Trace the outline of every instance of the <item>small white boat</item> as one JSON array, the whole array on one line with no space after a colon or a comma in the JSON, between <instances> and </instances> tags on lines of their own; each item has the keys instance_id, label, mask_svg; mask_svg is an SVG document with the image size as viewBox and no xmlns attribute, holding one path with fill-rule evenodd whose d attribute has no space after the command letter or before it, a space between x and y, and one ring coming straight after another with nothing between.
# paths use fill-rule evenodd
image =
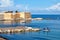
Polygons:
<instances>
[{"instance_id":1,"label":"small white boat","mask_svg":"<svg viewBox=\"0 0 60 40\"><path fill-rule=\"evenodd\" d=\"M50 30L47 29L45 30L42 31L48 32Z\"/></svg>"}]
</instances>

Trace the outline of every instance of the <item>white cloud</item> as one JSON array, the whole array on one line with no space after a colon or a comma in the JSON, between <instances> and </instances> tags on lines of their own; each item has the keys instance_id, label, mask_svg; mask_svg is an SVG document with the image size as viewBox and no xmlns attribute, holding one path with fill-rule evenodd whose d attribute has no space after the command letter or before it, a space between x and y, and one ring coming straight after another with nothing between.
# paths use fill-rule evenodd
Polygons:
<instances>
[{"instance_id":1,"label":"white cloud","mask_svg":"<svg viewBox=\"0 0 60 40\"><path fill-rule=\"evenodd\" d=\"M59 10L60 12L60 3L58 3L52 6L45 9L49 10Z\"/></svg>"},{"instance_id":2,"label":"white cloud","mask_svg":"<svg viewBox=\"0 0 60 40\"><path fill-rule=\"evenodd\" d=\"M11 10L15 9L14 8L14 0L0 0L0 12Z\"/></svg>"},{"instance_id":3,"label":"white cloud","mask_svg":"<svg viewBox=\"0 0 60 40\"><path fill-rule=\"evenodd\" d=\"M60 11L60 3L58 3L56 4L46 8L37 8L33 10L45 10L50 11L55 10L56 11Z\"/></svg>"},{"instance_id":4,"label":"white cloud","mask_svg":"<svg viewBox=\"0 0 60 40\"><path fill-rule=\"evenodd\" d=\"M0 12L2 10L3 11L8 10L12 10L16 11L14 10L24 11L28 11L32 12L30 11L35 12L56 12L60 11L60 3L58 3L49 7L45 8L41 8L35 7L36 8L32 7L31 8L26 4L27 5L20 4L14 5L14 0L0 0Z\"/></svg>"},{"instance_id":5,"label":"white cloud","mask_svg":"<svg viewBox=\"0 0 60 40\"><path fill-rule=\"evenodd\" d=\"M14 5L13 0L0 0L0 7L9 7Z\"/></svg>"},{"instance_id":6,"label":"white cloud","mask_svg":"<svg viewBox=\"0 0 60 40\"><path fill-rule=\"evenodd\" d=\"M58 3L56 4L46 8L41 8L35 7L37 8L31 8L30 11L35 12L41 13L39 12L46 13L44 12L49 13L49 12L56 13L60 13L60 3Z\"/></svg>"}]
</instances>

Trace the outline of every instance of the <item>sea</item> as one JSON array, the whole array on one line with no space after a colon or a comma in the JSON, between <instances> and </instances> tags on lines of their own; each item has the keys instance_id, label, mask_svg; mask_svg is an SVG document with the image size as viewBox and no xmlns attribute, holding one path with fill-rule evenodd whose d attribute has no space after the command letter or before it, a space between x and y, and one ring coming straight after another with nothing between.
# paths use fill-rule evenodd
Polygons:
<instances>
[{"instance_id":1,"label":"sea","mask_svg":"<svg viewBox=\"0 0 60 40\"><path fill-rule=\"evenodd\" d=\"M0 27L4 27L2 28L7 27L12 27L25 26L36 28L41 28L42 30L37 32L29 32L15 33L10 33L4 34L0 34L0 36L2 36L8 39L9 40L60 40L60 15L31 15L33 19L34 18L45 18L42 20L32 20L28 22L24 23L17 22L5 21L0 21ZM46 31L43 31L43 28L47 28L48 27L50 31L44 32Z\"/></svg>"}]
</instances>

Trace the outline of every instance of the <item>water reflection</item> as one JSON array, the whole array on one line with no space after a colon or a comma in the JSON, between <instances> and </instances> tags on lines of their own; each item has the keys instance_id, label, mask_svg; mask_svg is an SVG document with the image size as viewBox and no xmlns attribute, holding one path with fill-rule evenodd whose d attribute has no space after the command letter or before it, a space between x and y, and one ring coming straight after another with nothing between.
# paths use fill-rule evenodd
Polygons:
<instances>
[{"instance_id":1,"label":"water reflection","mask_svg":"<svg viewBox=\"0 0 60 40\"><path fill-rule=\"evenodd\" d=\"M16 20L18 21L0 21L0 27L4 27L2 26L7 27L14 27L21 26L25 26L26 23L30 23L32 21L27 21L23 23L22 24L20 20Z\"/></svg>"},{"instance_id":2,"label":"water reflection","mask_svg":"<svg viewBox=\"0 0 60 40\"><path fill-rule=\"evenodd\" d=\"M0 21L0 24L7 24L18 23L28 23L32 21L21 22L20 20L16 20L18 21Z\"/></svg>"},{"instance_id":3,"label":"water reflection","mask_svg":"<svg viewBox=\"0 0 60 40\"><path fill-rule=\"evenodd\" d=\"M49 35L49 33L50 31L45 32L44 30L42 33L48 35Z\"/></svg>"},{"instance_id":4,"label":"water reflection","mask_svg":"<svg viewBox=\"0 0 60 40\"><path fill-rule=\"evenodd\" d=\"M12 24L14 22L12 21L2 21L4 25L5 24Z\"/></svg>"},{"instance_id":5,"label":"water reflection","mask_svg":"<svg viewBox=\"0 0 60 40\"><path fill-rule=\"evenodd\" d=\"M30 23L31 22L24 23L20 23L20 21L15 21L5 23L7 22L3 23L5 22L4 21L0 21L0 25L0 26L4 26L5 28L5 25L1 25L2 24L6 24L4 23L9 24L12 23L12 26L15 26L13 27L23 25L27 25L31 27L33 27L44 28L49 27L50 31L46 32L45 31L33 32L27 33L29 32L23 33L15 33L9 34L9 33L5 35L2 34L3 36L11 40L11 39L14 40L21 40L19 39L26 40L60 40L60 21L56 20L44 20L40 21L33 21ZM8 25L8 26L9 26L10 25ZM13 38L12 39L12 37L13 37Z\"/></svg>"}]
</instances>

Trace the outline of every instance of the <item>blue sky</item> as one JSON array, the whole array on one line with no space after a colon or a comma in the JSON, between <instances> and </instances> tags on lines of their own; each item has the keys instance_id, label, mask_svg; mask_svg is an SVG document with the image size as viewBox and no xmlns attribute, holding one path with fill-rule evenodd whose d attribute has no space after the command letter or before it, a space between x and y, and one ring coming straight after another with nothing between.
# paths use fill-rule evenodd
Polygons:
<instances>
[{"instance_id":1,"label":"blue sky","mask_svg":"<svg viewBox=\"0 0 60 40\"><path fill-rule=\"evenodd\" d=\"M60 0L1 0L0 3L0 11L6 11L11 10L16 11L14 10L23 11L28 11L32 13L33 14L60 14Z\"/></svg>"},{"instance_id":2,"label":"blue sky","mask_svg":"<svg viewBox=\"0 0 60 40\"><path fill-rule=\"evenodd\" d=\"M15 4L19 4L28 5L31 7L31 6L34 7L44 7L42 8L47 7L48 7L53 5L59 3L60 0L15 0L15 2L14 0Z\"/></svg>"}]
</instances>

